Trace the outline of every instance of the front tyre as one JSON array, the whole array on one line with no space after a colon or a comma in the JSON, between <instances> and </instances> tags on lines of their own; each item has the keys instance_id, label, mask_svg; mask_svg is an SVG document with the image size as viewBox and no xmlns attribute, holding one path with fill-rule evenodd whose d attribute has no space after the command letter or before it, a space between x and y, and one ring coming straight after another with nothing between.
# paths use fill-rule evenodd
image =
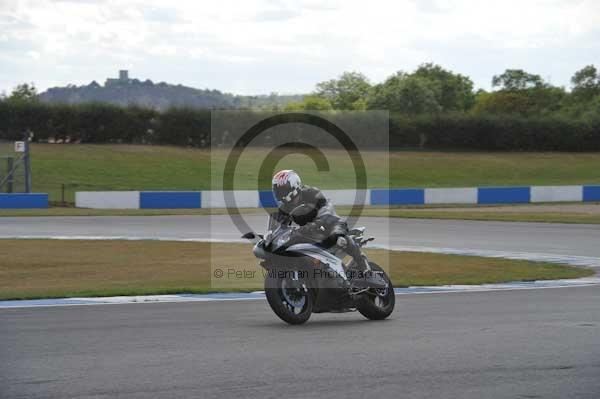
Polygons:
<instances>
[{"instance_id":1,"label":"front tyre","mask_svg":"<svg viewBox=\"0 0 600 399\"><path fill-rule=\"evenodd\" d=\"M362 315L371 320L382 320L388 317L393 312L395 304L395 295L394 288L390 279L380 266L372 262L369 262L370 266L373 271L383 272L383 278L387 281L388 287L384 289L378 289L376 293L366 293L357 305L357 309Z\"/></svg>"},{"instance_id":2,"label":"front tyre","mask_svg":"<svg viewBox=\"0 0 600 399\"><path fill-rule=\"evenodd\" d=\"M305 323L311 317L313 306L313 299L310 291L301 279L296 278L293 275L283 278L267 276L265 280L265 294L270 307L279 318L288 323L294 325Z\"/></svg>"}]
</instances>

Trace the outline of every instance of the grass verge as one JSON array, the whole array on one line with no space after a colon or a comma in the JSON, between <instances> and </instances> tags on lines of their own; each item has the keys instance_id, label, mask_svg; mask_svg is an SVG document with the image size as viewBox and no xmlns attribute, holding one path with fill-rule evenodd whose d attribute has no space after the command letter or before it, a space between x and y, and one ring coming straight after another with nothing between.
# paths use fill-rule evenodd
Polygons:
<instances>
[{"instance_id":1,"label":"grass verge","mask_svg":"<svg viewBox=\"0 0 600 399\"><path fill-rule=\"evenodd\" d=\"M169 146L134 145L101 145L97 144L63 145L33 143L32 148L33 191L49 193L51 201L61 201L61 184L66 184L65 201L74 202L74 191L129 190L218 190L222 181L218 176L225 163L228 153L220 148L213 151ZM586 153L534 152L530 153L492 152L401 151L387 152L365 151L360 154L369 172L369 187L464 187L502 185L537 185L600 184L600 153ZM323 150L331 167L329 172L319 172L310 158L303 155L288 155L277 166L298 170L307 184L330 189L355 187L355 178L351 159L343 150ZM256 189L258 185L256 178L260 166L270 149L248 148L240 159L235 184L236 189ZM389 162L389 170L381 167L383 160ZM269 182L262 182L263 188L269 188Z\"/></svg>"},{"instance_id":2,"label":"grass verge","mask_svg":"<svg viewBox=\"0 0 600 399\"><path fill-rule=\"evenodd\" d=\"M27 240L0 240L0 299L25 299L88 296L135 295L179 293L200 293L220 291L245 291L263 288L260 271L254 278L231 284L216 284L217 288L211 285L211 274L217 266L227 273L228 267L256 271L261 270L248 244L219 244L151 241ZM518 261L465 256L369 250L371 259L387 267L396 286L496 283L500 282L548 279L575 278L593 275L593 270L539 262Z\"/></svg>"}]
</instances>

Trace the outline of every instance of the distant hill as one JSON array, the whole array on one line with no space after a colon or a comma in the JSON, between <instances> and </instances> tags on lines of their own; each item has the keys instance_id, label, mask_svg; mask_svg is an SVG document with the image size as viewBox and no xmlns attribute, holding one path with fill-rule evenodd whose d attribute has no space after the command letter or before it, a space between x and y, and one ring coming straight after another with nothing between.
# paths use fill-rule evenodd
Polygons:
<instances>
[{"instance_id":1,"label":"distant hill","mask_svg":"<svg viewBox=\"0 0 600 399\"><path fill-rule=\"evenodd\" d=\"M220 109L243 108L260 108L282 106L290 102L301 101L304 95L281 95L274 93L268 95L246 96L224 93L218 90L198 89L181 85L168 84L164 82L154 83L149 80L141 81L137 79L130 79L126 70L121 70L118 78L108 78L103 86L94 81L87 85L79 86L69 85L65 87L59 87L51 88L40 94L40 99L45 102L73 104L91 102L102 102L125 106L130 105L137 105L154 108L160 110L175 106L184 106L198 108L216 108Z\"/></svg>"}]
</instances>

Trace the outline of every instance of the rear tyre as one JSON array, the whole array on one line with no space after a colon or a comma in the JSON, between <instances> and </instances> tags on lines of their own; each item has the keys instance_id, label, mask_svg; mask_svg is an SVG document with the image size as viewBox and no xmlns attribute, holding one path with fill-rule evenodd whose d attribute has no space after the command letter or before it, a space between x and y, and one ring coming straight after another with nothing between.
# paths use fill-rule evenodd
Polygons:
<instances>
[{"instance_id":1,"label":"rear tyre","mask_svg":"<svg viewBox=\"0 0 600 399\"><path fill-rule=\"evenodd\" d=\"M357 305L357 309L362 315L371 320L382 320L388 317L393 312L395 304L395 297L394 288L390 279L380 266L370 261L369 263L373 271L379 271L383 272L383 277L389 286L383 290L377 290L379 295L374 295L368 294L364 295Z\"/></svg>"},{"instance_id":2,"label":"rear tyre","mask_svg":"<svg viewBox=\"0 0 600 399\"><path fill-rule=\"evenodd\" d=\"M313 306L313 299L309 289L306 288L306 284L303 284L302 280L295 280L291 278L280 278L267 276L265 280L265 292L267 300L271 308L278 317L289 324L296 325L305 323L311 317Z\"/></svg>"}]
</instances>

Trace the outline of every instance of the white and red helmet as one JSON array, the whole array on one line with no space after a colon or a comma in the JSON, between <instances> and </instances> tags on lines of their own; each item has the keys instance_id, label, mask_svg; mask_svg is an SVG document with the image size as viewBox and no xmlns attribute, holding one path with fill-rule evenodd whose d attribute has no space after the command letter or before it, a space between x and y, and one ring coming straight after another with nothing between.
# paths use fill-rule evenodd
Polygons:
<instances>
[{"instance_id":1,"label":"white and red helmet","mask_svg":"<svg viewBox=\"0 0 600 399\"><path fill-rule=\"evenodd\" d=\"M274 175L272 181L272 187L273 193L277 201L284 204L290 202L295 198L300 195L302 184L300 177L294 170L281 170Z\"/></svg>"}]
</instances>

